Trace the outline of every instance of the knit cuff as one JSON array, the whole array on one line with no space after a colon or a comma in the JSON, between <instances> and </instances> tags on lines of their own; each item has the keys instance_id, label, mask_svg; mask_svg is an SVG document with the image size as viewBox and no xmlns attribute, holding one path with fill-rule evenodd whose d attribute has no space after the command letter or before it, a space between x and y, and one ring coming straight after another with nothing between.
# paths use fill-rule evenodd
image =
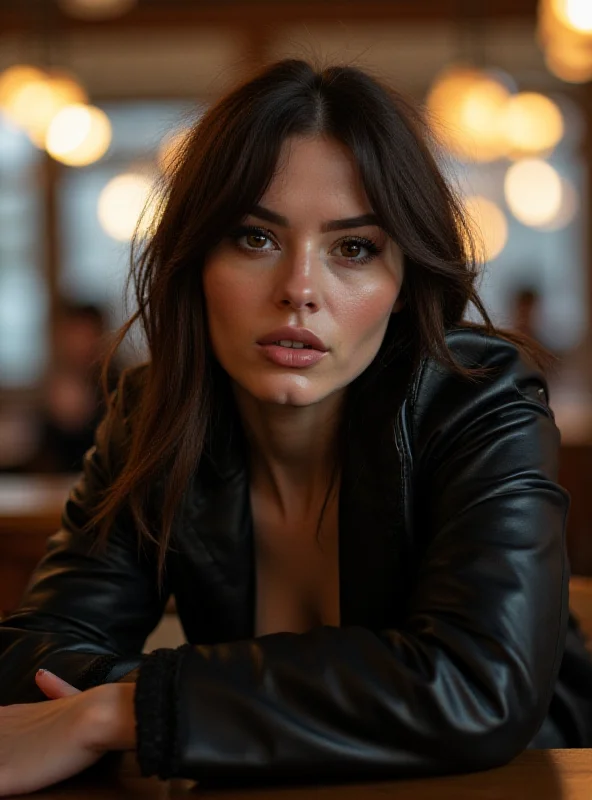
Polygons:
<instances>
[{"instance_id":1,"label":"knit cuff","mask_svg":"<svg viewBox=\"0 0 592 800\"><path fill-rule=\"evenodd\" d=\"M135 707L137 748L137 760L143 777L148 777L155 774L164 781L178 774L178 761L176 743L177 689L177 677L181 660L191 645L184 645L176 649L163 648L155 650L147 656L138 671L134 703Z\"/></svg>"},{"instance_id":2,"label":"knit cuff","mask_svg":"<svg viewBox=\"0 0 592 800\"><path fill-rule=\"evenodd\" d=\"M77 678L76 683L76 687L82 691L86 690L104 683L110 672L119 659L118 656L105 655L94 658L84 670Z\"/></svg>"}]
</instances>

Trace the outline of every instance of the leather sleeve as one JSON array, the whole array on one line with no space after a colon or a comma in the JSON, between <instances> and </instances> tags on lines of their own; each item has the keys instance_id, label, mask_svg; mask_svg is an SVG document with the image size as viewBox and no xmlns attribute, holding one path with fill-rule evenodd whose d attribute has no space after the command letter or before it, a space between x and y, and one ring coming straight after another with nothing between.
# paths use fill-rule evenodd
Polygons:
<instances>
[{"instance_id":1,"label":"leather sleeve","mask_svg":"<svg viewBox=\"0 0 592 800\"><path fill-rule=\"evenodd\" d=\"M480 344L474 357L497 370L495 376L475 384L459 379L428 363L417 381L406 423L416 462L409 466L425 490L418 500L425 513L415 521L426 541L405 623L399 630L321 627L302 634L282 633L226 644L157 650L140 667L136 693L139 762L143 773L206 780L339 780L436 774L484 769L504 764L526 747L546 716L562 655L566 630L568 579L563 532L569 497L556 483L559 435L543 396L547 386L540 374L523 363L512 345L471 335Z\"/></svg>"},{"instance_id":2,"label":"leather sleeve","mask_svg":"<svg viewBox=\"0 0 592 800\"><path fill-rule=\"evenodd\" d=\"M83 534L80 529L87 519L100 491L111 482L121 462L128 430L126 419L133 396L129 389L132 370L123 375L115 396L116 403L97 428L94 445L85 455L83 472L71 491L64 507L61 529L48 540L47 553L38 565L18 608L0 623L0 705L45 699L33 680L37 668L46 668L80 689L120 679L140 664L143 643L162 615L168 595L166 587L159 594L155 564L138 547L133 525L124 512L117 517L105 549L92 548L94 533Z\"/></svg>"}]
</instances>

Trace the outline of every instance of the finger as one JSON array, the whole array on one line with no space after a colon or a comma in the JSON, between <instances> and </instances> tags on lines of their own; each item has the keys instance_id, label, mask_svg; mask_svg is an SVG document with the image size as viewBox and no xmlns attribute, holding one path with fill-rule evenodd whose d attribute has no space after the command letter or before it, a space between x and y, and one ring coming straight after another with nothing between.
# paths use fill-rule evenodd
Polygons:
<instances>
[{"instance_id":1,"label":"finger","mask_svg":"<svg viewBox=\"0 0 592 800\"><path fill-rule=\"evenodd\" d=\"M35 676L35 682L48 698L53 699L58 699L62 697L70 696L79 693L78 689L57 676L53 673L47 670L39 670Z\"/></svg>"}]
</instances>

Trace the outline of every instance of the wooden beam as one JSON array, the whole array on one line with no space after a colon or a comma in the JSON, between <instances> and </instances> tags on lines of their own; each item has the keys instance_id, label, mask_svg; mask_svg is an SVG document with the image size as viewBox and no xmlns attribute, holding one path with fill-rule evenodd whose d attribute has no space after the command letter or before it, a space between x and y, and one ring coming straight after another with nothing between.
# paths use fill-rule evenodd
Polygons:
<instances>
[{"instance_id":1,"label":"wooden beam","mask_svg":"<svg viewBox=\"0 0 592 800\"><path fill-rule=\"evenodd\" d=\"M140 1L138 6L122 16L114 19L89 22L71 17L56 8L55 13L61 29L65 30L93 28L98 31L176 28L215 26L238 28L307 22L318 23L397 21L407 22L438 21L455 21L467 16L484 19L535 19L538 0L474 0L470 4L463 0L282 0L194 0L182 2L171 0L144 2ZM14 1L0 5L0 32L27 31L36 25L35 9L22 2L16 10Z\"/></svg>"}]
</instances>

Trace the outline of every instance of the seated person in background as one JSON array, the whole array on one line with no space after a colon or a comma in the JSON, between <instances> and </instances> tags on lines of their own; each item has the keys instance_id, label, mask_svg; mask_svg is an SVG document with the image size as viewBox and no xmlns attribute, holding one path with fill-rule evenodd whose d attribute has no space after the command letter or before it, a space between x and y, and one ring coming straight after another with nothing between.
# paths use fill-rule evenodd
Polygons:
<instances>
[{"instance_id":1,"label":"seated person in background","mask_svg":"<svg viewBox=\"0 0 592 800\"><path fill-rule=\"evenodd\" d=\"M93 445L95 429L106 411L100 384L101 363L106 347L107 325L104 313L97 305L83 304L64 300L60 305L56 326L54 359L45 378L43 399L39 417L39 438L36 451L29 461L19 467L18 472L61 473L81 471L85 452ZM109 366L108 385L110 392L116 387L119 370L114 360Z\"/></svg>"},{"instance_id":2,"label":"seated person in background","mask_svg":"<svg viewBox=\"0 0 592 800\"><path fill-rule=\"evenodd\" d=\"M541 300L541 296L538 290L531 286L522 286L515 291L511 298L512 313L511 326L513 330L536 341L538 338L536 327L536 316L539 310Z\"/></svg>"},{"instance_id":3,"label":"seated person in background","mask_svg":"<svg viewBox=\"0 0 592 800\"><path fill-rule=\"evenodd\" d=\"M400 95L357 68L335 66L318 71L302 60L273 64L210 107L197 123L172 174L155 231L132 260L139 308L120 332L115 347L139 317L145 328L150 361L123 373L44 560L39 565L20 606L0 627L0 793L31 791L80 771L109 750L136 750L143 775L239 781L365 780L480 770L504 764L527 747L592 747L592 667L577 637L566 646L569 574L564 537L568 495L557 483L559 435L548 400L544 354L537 344L493 327L474 286L478 273L461 206L441 175L420 117ZM188 644L142 655L142 647L173 594ZM469 324L463 316L470 303L482 313L482 324Z\"/></svg>"}]
</instances>

